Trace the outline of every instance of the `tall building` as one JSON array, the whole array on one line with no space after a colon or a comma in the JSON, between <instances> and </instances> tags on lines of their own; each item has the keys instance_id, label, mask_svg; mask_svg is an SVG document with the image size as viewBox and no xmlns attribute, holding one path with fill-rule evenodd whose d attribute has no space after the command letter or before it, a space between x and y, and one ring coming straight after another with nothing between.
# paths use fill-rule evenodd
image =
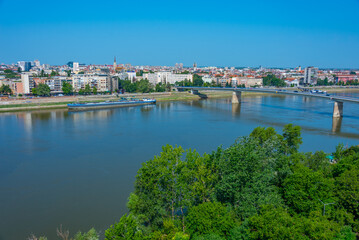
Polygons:
<instances>
[{"instance_id":1,"label":"tall building","mask_svg":"<svg viewBox=\"0 0 359 240\"><path fill-rule=\"evenodd\" d=\"M304 78L304 82L303 80L304 85L315 85L317 82L317 76L318 68L312 67L312 66L310 67L306 67L305 69Z\"/></svg>"},{"instance_id":2,"label":"tall building","mask_svg":"<svg viewBox=\"0 0 359 240\"><path fill-rule=\"evenodd\" d=\"M26 94L30 94L32 89L34 88L34 82L32 78L33 77L31 77L27 74L21 74L21 79L23 90L22 94L23 93Z\"/></svg>"},{"instance_id":3,"label":"tall building","mask_svg":"<svg viewBox=\"0 0 359 240\"><path fill-rule=\"evenodd\" d=\"M31 68L31 62L21 61L18 62L18 67L22 68L21 69L21 71L29 71Z\"/></svg>"},{"instance_id":4,"label":"tall building","mask_svg":"<svg viewBox=\"0 0 359 240\"><path fill-rule=\"evenodd\" d=\"M80 70L79 65L79 63L77 62L73 62L73 72L78 72Z\"/></svg>"}]
</instances>

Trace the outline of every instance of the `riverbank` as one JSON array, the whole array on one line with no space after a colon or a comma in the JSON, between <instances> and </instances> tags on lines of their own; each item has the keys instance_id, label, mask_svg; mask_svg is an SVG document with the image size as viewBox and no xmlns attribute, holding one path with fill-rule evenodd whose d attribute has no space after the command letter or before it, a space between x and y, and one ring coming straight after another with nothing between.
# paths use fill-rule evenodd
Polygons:
<instances>
[{"instance_id":1,"label":"riverbank","mask_svg":"<svg viewBox=\"0 0 359 240\"><path fill-rule=\"evenodd\" d=\"M197 95L194 95L188 92L167 92L163 93L138 93L114 95L101 95L79 96L50 97L40 98L31 98L9 99L4 99L0 101L0 112L30 111L35 110L58 109L67 109L67 104L75 102L81 103L106 101L111 100L117 100L122 97L149 98L155 99L159 102L170 101L180 101L197 100L201 98ZM232 92L208 91L201 91L201 93L212 99L215 98L228 98L232 96ZM326 88L321 88L321 89L331 93L342 92L359 92L359 88L335 88L330 87ZM248 92L242 92L242 96L257 96L268 95L268 93Z\"/></svg>"}]
</instances>

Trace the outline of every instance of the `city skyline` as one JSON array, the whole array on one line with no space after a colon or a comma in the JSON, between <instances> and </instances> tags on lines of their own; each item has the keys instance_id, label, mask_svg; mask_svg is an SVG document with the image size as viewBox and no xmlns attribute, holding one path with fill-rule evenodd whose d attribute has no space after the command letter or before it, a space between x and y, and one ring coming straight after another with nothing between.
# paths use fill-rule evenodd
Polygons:
<instances>
[{"instance_id":1,"label":"city skyline","mask_svg":"<svg viewBox=\"0 0 359 240\"><path fill-rule=\"evenodd\" d=\"M262 1L251 3L243 1L205 2L174 1L170 3L159 1L151 3L140 1L135 3L123 2L102 3L97 1L78 1L74 3L69 1L62 1L61 4L44 1L31 2L2 0L0 6L4 13L0 17L0 34L7 37L0 38L2 49L0 61L7 64L37 59L52 65L62 65L72 61L89 64L112 64L113 56L117 56L117 61L134 65L171 66L180 61L186 66L191 66L195 61L201 66L219 66L254 67L258 66L277 67L316 66L320 68L359 68L357 58L359 51L358 45L359 41L359 21L355 14L359 8L359 0L351 0L339 6L336 1L325 1L290 3L280 0L269 3Z\"/></svg>"}]
</instances>

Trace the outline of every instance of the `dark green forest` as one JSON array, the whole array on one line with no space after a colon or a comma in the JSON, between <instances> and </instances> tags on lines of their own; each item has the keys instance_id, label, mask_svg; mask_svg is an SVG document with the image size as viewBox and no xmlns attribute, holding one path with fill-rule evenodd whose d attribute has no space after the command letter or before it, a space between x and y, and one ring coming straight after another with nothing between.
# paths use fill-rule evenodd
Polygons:
<instances>
[{"instance_id":1,"label":"dark green forest","mask_svg":"<svg viewBox=\"0 0 359 240\"><path fill-rule=\"evenodd\" d=\"M129 197L127 206L129 211L103 233L106 240L136 239L183 240L193 239L199 240L312 239L354 240L358 238L359 226L359 146L346 147L338 145L333 153L326 153L322 151L304 153L298 151L302 141L300 127L289 124L284 127L281 135L272 128L257 127L249 136L238 138L233 145L227 148L220 146L210 154L200 154L195 150L169 145L163 146L161 153L143 164L137 173L134 190ZM78 233L74 239L98 239L98 233L92 228L88 233Z\"/></svg>"}]
</instances>

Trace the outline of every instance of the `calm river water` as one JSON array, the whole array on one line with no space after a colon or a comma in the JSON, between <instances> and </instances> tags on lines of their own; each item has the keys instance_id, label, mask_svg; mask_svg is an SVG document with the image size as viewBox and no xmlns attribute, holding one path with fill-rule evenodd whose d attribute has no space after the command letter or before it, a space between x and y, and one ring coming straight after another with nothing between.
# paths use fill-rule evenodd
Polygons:
<instances>
[{"instance_id":1,"label":"calm river water","mask_svg":"<svg viewBox=\"0 0 359 240\"><path fill-rule=\"evenodd\" d=\"M119 219L126 211L126 201L133 188L136 173L142 163L159 153L164 144L180 145L185 148L196 148L200 153L210 152L220 145L228 146L234 142L237 137L247 135L257 126L272 126L280 132L285 124L290 123L301 126L303 139L302 151L312 151L321 150L332 152L337 144L354 145L359 144L359 104L344 103L344 116L342 120L332 121L333 102L325 100L305 98L297 96L257 96L245 97L240 105L232 106L229 99L223 99L159 103L155 106L149 106L78 112L68 112L64 110L0 114L0 240L25 239L32 233L39 235L46 235L51 239L55 239L56 229L61 224L73 234L78 230L86 231L93 227L103 232L107 227ZM359 94L346 94L359 98Z\"/></svg>"}]
</instances>

